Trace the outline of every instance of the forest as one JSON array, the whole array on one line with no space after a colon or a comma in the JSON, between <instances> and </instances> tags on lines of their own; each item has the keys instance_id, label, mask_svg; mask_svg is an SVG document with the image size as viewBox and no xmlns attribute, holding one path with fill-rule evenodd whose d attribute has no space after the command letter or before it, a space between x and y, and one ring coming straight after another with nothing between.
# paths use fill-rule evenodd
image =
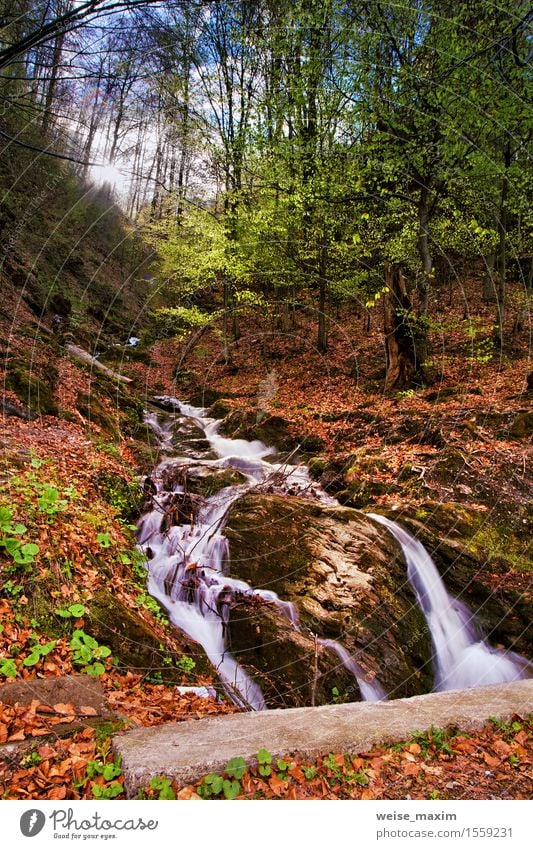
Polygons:
<instances>
[{"instance_id":1,"label":"forest","mask_svg":"<svg viewBox=\"0 0 533 849\"><path fill-rule=\"evenodd\" d=\"M0 0L0 433L0 790L3 799L526 799L531 793L533 692L531 510L533 217L532 10L524 0L365 0ZM415 698L435 699L435 722L417 725L415 707L400 737L348 739L342 751L269 740L269 710L352 707L398 699L398 710ZM243 711L265 726L263 747L235 752L214 771L195 766L193 725L219 717L231 725ZM128 740L150 748L170 723L192 739L189 761L137 777ZM469 727L449 723L437 700L458 689L481 713ZM490 698L505 692L508 712L495 716Z\"/></svg>"}]
</instances>

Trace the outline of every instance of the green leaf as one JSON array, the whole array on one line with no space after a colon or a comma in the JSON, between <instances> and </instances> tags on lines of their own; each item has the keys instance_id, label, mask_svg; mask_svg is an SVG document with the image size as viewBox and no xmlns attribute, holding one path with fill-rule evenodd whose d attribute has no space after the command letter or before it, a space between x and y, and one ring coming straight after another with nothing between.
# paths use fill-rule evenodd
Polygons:
<instances>
[{"instance_id":1,"label":"green leaf","mask_svg":"<svg viewBox=\"0 0 533 849\"><path fill-rule=\"evenodd\" d=\"M92 676L97 676L101 675L105 673L105 667L101 662L96 662L92 664L85 667L82 671Z\"/></svg>"},{"instance_id":2,"label":"green leaf","mask_svg":"<svg viewBox=\"0 0 533 849\"><path fill-rule=\"evenodd\" d=\"M272 756L269 751L263 748L259 750L257 757L260 764L272 764Z\"/></svg>"},{"instance_id":3,"label":"green leaf","mask_svg":"<svg viewBox=\"0 0 533 849\"><path fill-rule=\"evenodd\" d=\"M230 759L226 765L225 771L228 775L238 779L242 778L247 769L247 765L243 757L235 757Z\"/></svg>"},{"instance_id":4,"label":"green leaf","mask_svg":"<svg viewBox=\"0 0 533 849\"><path fill-rule=\"evenodd\" d=\"M17 668L15 662L11 659L7 659L0 662L0 674L1 674L7 677L17 677Z\"/></svg>"},{"instance_id":5,"label":"green leaf","mask_svg":"<svg viewBox=\"0 0 533 849\"><path fill-rule=\"evenodd\" d=\"M25 658L22 664L26 667L36 665L40 661L41 657L40 653L32 653Z\"/></svg>"},{"instance_id":6,"label":"green leaf","mask_svg":"<svg viewBox=\"0 0 533 849\"><path fill-rule=\"evenodd\" d=\"M223 782L223 792L226 799L231 800L236 799L239 794L241 790L241 786L238 780L229 781L227 778Z\"/></svg>"}]
</instances>

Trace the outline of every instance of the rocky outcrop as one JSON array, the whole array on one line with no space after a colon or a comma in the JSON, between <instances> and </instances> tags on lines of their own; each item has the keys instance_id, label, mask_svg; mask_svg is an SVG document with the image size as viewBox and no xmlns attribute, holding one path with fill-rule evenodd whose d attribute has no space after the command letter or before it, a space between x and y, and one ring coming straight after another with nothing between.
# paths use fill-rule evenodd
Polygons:
<instances>
[{"instance_id":1,"label":"rocky outcrop","mask_svg":"<svg viewBox=\"0 0 533 849\"><path fill-rule=\"evenodd\" d=\"M357 686L352 676L346 688L343 675L339 686L330 682L326 656L317 672L314 668L314 636L340 641L355 659L370 680L377 678L391 696L400 697L424 692L431 688L432 674L430 640L426 625L407 580L404 561L394 542L365 515L353 509L326 505L299 498L286 498L269 495L249 494L237 502L230 513L225 532L230 542L231 559L230 574L254 587L277 593L281 598L294 604L299 614L301 634L292 641L287 637L291 629L286 618L272 612L272 603L257 604L251 609L238 600L230 619L231 650L239 661L260 673L263 687L266 678L269 692L277 693L274 703L280 705L290 692L290 704L309 704L315 676L320 683L314 687L321 700L330 696L334 686L341 700L357 698ZM302 669L297 677L294 672L299 651Z\"/></svg>"}]
</instances>

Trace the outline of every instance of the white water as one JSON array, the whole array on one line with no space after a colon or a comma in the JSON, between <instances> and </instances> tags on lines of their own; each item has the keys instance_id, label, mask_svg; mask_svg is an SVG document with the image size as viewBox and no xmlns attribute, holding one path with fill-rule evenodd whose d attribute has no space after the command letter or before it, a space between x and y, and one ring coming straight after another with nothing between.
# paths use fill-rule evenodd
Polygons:
<instances>
[{"instance_id":1,"label":"white water","mask_svg":"<svg viewBox=\"0 0 533 849\"><path fill-rule=\"evenodd\" d=\"M231 439L218 435L220 422L206 417L204 410L165 396L157 400L171 407L175 415L148 413L146 419L153 429L162 450L166 455L151 477L156 489L152 509L143 516L138 525L138 544L150 557L148 564L148 591L167 609L170 621L202 646L218 674L228 696L238 705L260 711L266 707L261 690L226 650L226 633L230 603L235 593L257 597L276 604L294 627L298 628L298 613L293 604L279 598L273 591L254 589L244 582L224 575L225 561L228 555L228 542L222 531L230 506L252 487L267 483L283 494L304 496L336 504L310 477L305 467L269 462L264 458L274 453L274 449L257 440ZM194 524L163 525L165 513L172 505L175 495L183 492L183 486L173 485L172 491L165 490L165 473L173 462L181 465L184 459L172 458L174 429L184 417L193 422L204 434L217 458L188 461L214 469L232 467L247 477L248 483L225 488L206 500L199 510ZM378 683L367 681L363 672L343 646L332 640L323 640L323 645L334 650L357 680L363 699L378 700L386 697Z\"/></svg>"},{"instance_id":2,"label":"white water","mask_svg":"<svg viewBox=\"0 0 533 849\"><path fill-rule=\"evenodd\" d=\"M287 496L299 495L337 505L310 477L306 467L271 462L265 458L274 455L274 449L257 440L231 439L218 434L220 422L205 416L205 410L166 396L159 399L174 411L170 415L149 413L145 420L152 426L164 456L151 479L157 490L153 499L153 508L139 522L138 544L148 554L148 590L167 609L170 621L202 646L218 674L228 696L239 706L262 711L266 706L260 688L226 650L226 634L231 600L235 594L254 596L276 604L295 628L299 628L297 611L294 605L281 599L272 591L256 589L224 574L229 545L222 531L231 505L249 489L263 486ZM428 624L432 639L435 668L435 690L459 689L516 680L529 676L531 664L515 653L496 651L479 637L473 624L473 616L465 605L448 595L436 568L428 553L420 543L395 522L376 514L368 514L371 518L388 528L401 546L408 565L408 577ZM174 483L171 490L165 489L169 466L190 464L216 469L231 467L247 477L247 483L223 489L202 504L194 522L168 526L164 516L183 487ZM378 701L388 698L378 681L369 681L361 667L341 644L333 640L319 640L320 644L334 651L342 663L356 677L363 700ZM195 453L187 458L176 458L172 443L184 420L194 423L208 441L214 459Z\"/></svg>"},{"instance_id":3,"label":"white water","mask_svg":"<svg viewBox=\"0 0 533 849\"><path fill-rule=\"evenodd\" d=\"M434 690L439 691L468 688L513 681L528 677L530 664L526 659L512 652L499 651L489 646L478 634L473 621L473 615L465 605L448 594L435 565L425 548L403 528L388 518L375 514L367 514L373 519L388 528L402 548L408 567L407 575L426 620L430 631L434 653L435 675Z\"/></svg>"}]
</instances>

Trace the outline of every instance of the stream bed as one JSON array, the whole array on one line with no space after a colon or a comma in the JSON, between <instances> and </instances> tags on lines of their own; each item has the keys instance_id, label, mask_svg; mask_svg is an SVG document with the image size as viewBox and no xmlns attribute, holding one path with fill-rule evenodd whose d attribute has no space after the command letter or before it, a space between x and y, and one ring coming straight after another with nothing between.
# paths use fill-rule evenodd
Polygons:
<instances>
[{"instance_id":1,"label":"stream bed","mask_svg":"<svg viewBox=\"0 0 533 849\"><path fill-rule=\"evenodd\" d=\"M221 422L208 416L205 410L166 396L154 399L158 406L147 413L146 421L153 428L161 453L160 463L143 484L150 505L138 524L138 545L147 557L149 593L164 606L172 623L202 647L218 675L225 695L238 706L251 710L264 710L273 703L264 694L256 658L268 656L269 640L249 655L245 665L234 657L230 636L235 627L232 611L242 603L248 606L240 619L252 619L248 612L271 610L282 624L276 642L285 642L287 659L294 644L300 645L301 655L292 665L309 664L302 672L308 689L307 703L315 704L318 680L324 675L326 657L330 668L354 679L353 698L374 701L411 693L391 684L395 672L417 683L413 693L423 691L421 670L403 671L399 655L406 650L406 630L395 637L399 662L394 661L393 627L383 631L383 646L375 645L377 636L365 637L365 630L344 617L338 640L331 637L320 616L311 622L304 612L309 602L301 588L289 599L270 587L276 581L260 580L255 584L235 576L225 526L236 505L261 496L281 505L280 498L331 521L343 519L333 537L331 549L320 559L325 585L363 596L378 589L375 567L349 567L353 552L353 534L346 533L346 522L353 518L311 478L305 465L280 462L275 449L257 440L233 439L219 434ZM427 550L402 527L383 515L369 514L363 521L375 524L370 533L390 533L400 546L407 565L408 586L402 589L410 609L416 604L430 636L431 652L425 663L415 659L415 667L432 667L434 690L447 690L515 680L530 676L530 663L519 655L491 648L478 632L473 615L463 603L449 596ZM316 596L326 611L342 608L329 598L324 602L322 589ZM247 560L262 556L260 543L242 559L245 572ZM344 533L348 556L334 548ZM268 533L276 535L276 516L268 520ZM287 539L279 522L279 542L281 550ZM358 562L365 562L364 544L357 549ZM277 671L283 680L283 664L277 659ZM292 549L301 544L298 539L288 541ZM307 536L301 535L302 552L307 544ZM200 483L195 493L191 478ZM384 593L378 594L378 603L383 603ZM384 662L382 671L379 661L382 651ZM330 687L335 697L338 687Z\"/></svg>"}]
</instances>

